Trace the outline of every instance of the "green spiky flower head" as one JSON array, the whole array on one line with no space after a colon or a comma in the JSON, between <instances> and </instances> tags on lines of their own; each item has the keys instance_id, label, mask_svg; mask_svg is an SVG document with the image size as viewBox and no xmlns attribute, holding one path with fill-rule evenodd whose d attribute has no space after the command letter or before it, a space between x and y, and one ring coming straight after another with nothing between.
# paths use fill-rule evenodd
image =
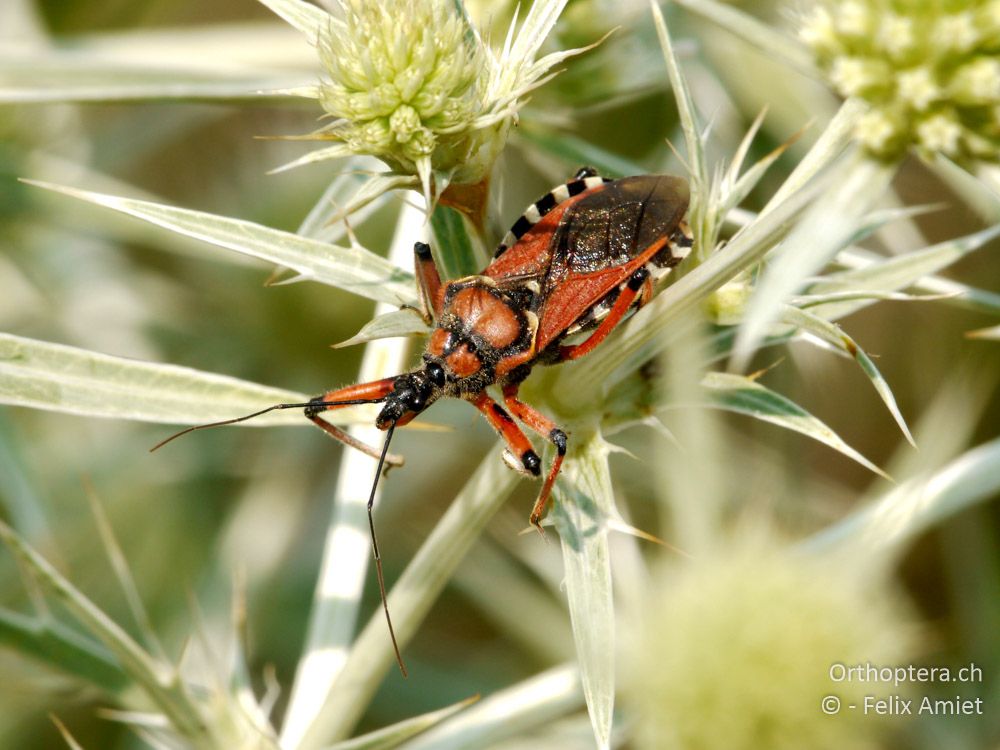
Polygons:
<instances>
[{"instance_id":1,"label":"green spiky flower head","mask_svg":"<svg viewBox=\"0 0 1000 750\"><path fill-rule=\"evenodd\" d=\"M835 665L853 666L859 663L894 664L906 656L907 637L887 587L863 583L863 576L841 564L824 564L784 547L774 538L732 544L716 553L667 569L651 588L649 605L644 608L627 643L624 706L636 723L636 747L642 750L689 750L693 748L726 748L730 750L830 750L872 748L871 739L879 734L878 719L847 708L850 704L863 705L864 695L873 691L871 683L845 681ZM828 695L838 698L842 710L831 716Z\"/></svg>"},{"instance_id":2,"label":"green spiky flower head","mask_svg":"<svg viewBox=\"0 0 1000 750\"><path fill-rule=\"evenodd\" d=\"M863 98L871 107L858 124L857 137L871 153L883 158L897 159L912 144L924 155L939 153L959 161L1000 161L1000 0L848 0L844 2L821 1L806 19L799 35L812 49L822 70L841 96Z\"/></svg>"},{"instance_id":3,"label":"green spiky flower head","mask_svg":"<svg viewBox=\"0 0 1000 750\"><path fill-rule=\"evenodd\" d=\"M354 153L375 155L398 171L413 174L428 166L440 172L462 172L460 181L476 181L489 166L477 158L485 134L475 125L484 108L486 64L481 42L450 0L342 0L343 17L334 19L320 39L319 50L327 77L321 85L320 101L324 109L337 119L332 134L347 144Z\"/></svg>"}]
</instances>

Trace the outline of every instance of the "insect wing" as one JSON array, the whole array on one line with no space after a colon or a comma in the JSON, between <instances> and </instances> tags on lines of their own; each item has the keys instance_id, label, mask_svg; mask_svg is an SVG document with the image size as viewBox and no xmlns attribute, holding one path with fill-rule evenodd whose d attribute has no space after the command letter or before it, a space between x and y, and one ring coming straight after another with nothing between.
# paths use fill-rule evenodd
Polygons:
<instances>
[{"instance_id":1,"label":"insect wing","mask_svg":"<svg viewBox=\"0 0 1000 750\"><path fill-rule=\"evenodd\" d=\"M633 272L653 260L656 265L672 266L681 259L670 252L670 238L678 228L687 208L689 195L686 182L679 178L663 176L637 176L616 181L589 193L566 209L551 241L549 269L543 288L544 302L540 311L536 347L541 350L564 334L579 321L589 315L592 308L629 278Z\"/></svg>"},{"instance_id":2,"label":"insect wing","mask_svg":"<svg viewBox=\"0 0 1000 750\"><path fill-rule=\"evenodd\" d=\"M482 275L489 276L500 282L517 279L536 279L541 283L549 274L555 247L554 239L559 235L559 227L568 210L587 194L582 194L572 197L553 208L527 230L508 248L504 248L501 254L484 270Z\"/></svg>"}]
</instances>

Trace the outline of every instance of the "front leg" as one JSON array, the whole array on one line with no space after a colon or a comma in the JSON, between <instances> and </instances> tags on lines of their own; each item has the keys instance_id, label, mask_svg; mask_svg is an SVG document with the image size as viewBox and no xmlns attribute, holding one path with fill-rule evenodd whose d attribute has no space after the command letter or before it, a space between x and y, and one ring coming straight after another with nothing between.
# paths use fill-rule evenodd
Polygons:
<instances>
[{"instance_id":1,"label":"front leg","mask_svg":"<svg viewBox=\"0 0 1000 750\"><path fill-rule=\"evenodd\" d=\"M392 390L395 377L390 377L375 381L357 384L326 392L312 399L304 410L305 416L334 439L376 459L380 458L381 450L362 442L347 432L321 418L320 413L359 404L382 402ZM403 466L403 458L395 454L387 454L384 461L391 466Z\"/></svg>"},{"instance_id":2,"label":"front leg","mask_svg":"<svg viewBox=\"0 0 1000 750\"><path fill-rule=\"evenodd\" d=\"M506 443L511 456L520 461L525 471L536 477L540 476L541 460L522 430L518 427L509 413L483 391L471 401ZM531 523L543 534L540 522L541 513L547 503L549 493L561 460L561 455L551 469L530 517Z\"/></svg>"},{"instance_id":3,"label":"front leg","mask_svg":"<svg viewBox=\"0 0 1000 750\"><path fill-rule=\"evenodd\" d=\"M414 246L414 267L418 285L419 311L424 321L430 324L440 318L443 302L443 297L441 293L442 282L431 252L430 246L422 242L416 242Z\"/></svg>"},{"instance_id":4,"label":"front leg","mask_svg":"<svg viewBox=\"0 0 1000 750\"><path fill-rule=\"evenodd\" d=\"M551 465L543 486L530 515L530 523L541 531L540 520L546 508L551 492L567 451L567 435L553 421L537 410L517 398L519 384L504 386L503 393L504 402L517 418L537 433L551 442L556 447L556 455Z\"/></svg>"}]
</instances>

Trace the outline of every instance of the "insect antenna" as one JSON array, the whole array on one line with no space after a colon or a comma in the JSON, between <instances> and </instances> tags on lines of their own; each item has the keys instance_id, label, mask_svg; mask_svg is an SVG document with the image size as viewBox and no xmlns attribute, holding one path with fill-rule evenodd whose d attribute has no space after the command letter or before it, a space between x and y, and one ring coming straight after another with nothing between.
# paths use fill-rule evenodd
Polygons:
<instances>
[{"instance_id":1,"label":"insect antenna","mask_svg":"<svg viewBox=\"0 0 1000 750\"><path fill-rule=\"evenodd\" d=\"M150 448L149 452L153 452L176 439L193 431L217 427L243 422L276 410L324 406L348 406L383 402L384 398L378 399L359 399L327 402L321 401L313 401L301 403L283 403L274 405L250 414L226 420L191 426L175 433Z\"/></svg>"},{"instance_id":2,"label":"insect antenna","mask_svg":"<svg viewBox=\"0 0 1000 750\"><path fill-rule=\"evenodd\" d=\"M378 482L382 472L391 439L396 425L394 420L389 426L379 460L371 492L367 505L367 512L370 530L372 545L381 600L389 632L398 666L404 678L408 676L407 671L400 652L389 612L382 564L373 519L373 506Z\"/></svg>"}]
</instances>

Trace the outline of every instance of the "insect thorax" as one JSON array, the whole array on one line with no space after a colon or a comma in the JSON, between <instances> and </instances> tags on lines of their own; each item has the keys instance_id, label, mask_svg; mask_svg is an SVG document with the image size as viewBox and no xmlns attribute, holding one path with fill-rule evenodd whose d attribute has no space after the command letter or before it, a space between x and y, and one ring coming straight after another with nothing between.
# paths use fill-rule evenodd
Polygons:
<instances>
[{"instance_id":1,"label":"insect thorax","mask_svg":"<svg viewBox=\"0 0 1000 750\"><path fill-rule=\"evenodd\" d=\"M439 362L445 369L447 380L446 390L454 395L474 394L497 382L497 365L502 361L530 350L537 325L537 317L534 310L538 303L538 286L529 281L499 285L494 279L484 276L471 276L451 282L445 288L443 308L436 327L431 336L424 355L425 362Z\"/></svg>"}]
</instances>

